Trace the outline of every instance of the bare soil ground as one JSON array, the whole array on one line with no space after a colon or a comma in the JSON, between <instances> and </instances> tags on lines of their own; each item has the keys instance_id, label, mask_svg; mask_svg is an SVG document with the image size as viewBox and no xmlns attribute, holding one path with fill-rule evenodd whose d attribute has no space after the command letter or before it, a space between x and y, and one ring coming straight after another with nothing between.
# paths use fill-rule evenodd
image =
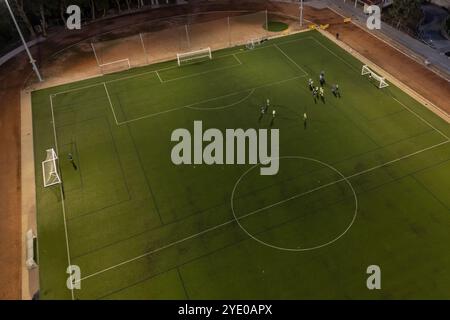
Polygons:
<instances>
[{"instance_id":1,"label":"bare soil ground","mask_svg":"<svg viewBox=\"0 0 450 320\"><path fill-rule=\"evenodd\" d=\"M108 34L136 34L136 32L161 30L174 25L182 25L187 22L195 23L222 19L230 15L237 15L246 10L253 12L267 9L271 12L278 12L295 17L299 14L297 5L282 3L272 3L261 1L224 1L199 4L192 7L183 6L169 9L165 8L107 19L84 26L81 31L71 32L57 32L46 41L32 50L43 68L43 73L49 80L46 85L59 83L63 79L76 79L98 75L97 64L88 45L91 37ZM31 85L35 82L25 55L21 55L0 67L0 251L0 299L21 299L21 220L20 216L21 188L21 180L20 163L21 159L20 142L20 91L26 85ZM390 73L446 112L450 113L450 87L447 81L372 35L352 24L344 24L341 16L327 9L317 9L306 7L304 18L318 24L330 24L328 31L334 34L339 31L342 41ZM208 27L215 24L222 29L222 23L216 21L208 25L198 26L198 35L212 36ZM155 52L155 62L159 53L165 42L158 40ZM213 12L208 14L184 15L188 13L200 13L208 11ZM196 40L199 46L203 45L202 36ZM223 43L228 40L221 37Z\"/></svg>"}]
</instances>

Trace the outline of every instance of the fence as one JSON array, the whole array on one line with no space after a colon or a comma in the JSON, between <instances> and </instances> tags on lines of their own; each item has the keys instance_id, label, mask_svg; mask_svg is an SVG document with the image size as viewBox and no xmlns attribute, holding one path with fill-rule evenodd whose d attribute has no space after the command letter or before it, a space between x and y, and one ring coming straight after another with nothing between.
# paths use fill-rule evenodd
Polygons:
<instances>
[{"instance_id":1,"label":"fence","mask_svg":"<svg viewBox=\"0 0 450 320\"><path fill-rule=\"evenodd\" d=\"M177 54L190 51L200 50L208 47L214 50L243 45L252 40L265 38L279 34L268 31L268 22L272 20L283 21L290 27L284 31L285 34L295 32L303 28L299 21L299 17L288 17L263 11L250 13L243 11L225 12L212 12L181 16L147 22L96 36L88 41L80 43L50 59L43 71L45 79L59 77L70 72L71 79L91 77L98 75L147 65L153 63L175 59Z\"/></svg>"}]
</instances>

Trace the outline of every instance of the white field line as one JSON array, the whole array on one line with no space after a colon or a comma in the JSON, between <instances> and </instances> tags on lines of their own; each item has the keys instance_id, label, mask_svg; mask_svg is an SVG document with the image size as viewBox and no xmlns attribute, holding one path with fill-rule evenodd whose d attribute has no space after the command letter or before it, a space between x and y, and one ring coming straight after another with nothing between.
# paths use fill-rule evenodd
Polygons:
<instances>
[{"instance_id":1,"label":"white field line","mask_svg":"<svg viewBox=\"0 0 450 320\"><path fill-rule=\"evenodd\" d=\"M109 102L112 113L113 113L114 119L116 123L116 125L119 125L114 108L113 107L113 106L109 92L107 88L107 86L105 82L103 83L106 94Z\"/></svg>"},{"instance_id":2,"label":"white field line","mask_svg":"<svg viewBox=\"0 0 450 320\"><path fill-rule=\"evenodd\" d=\"M334 52L326 46L316 39L314 38L312 38L315 42L326 50L334 56L339 59L347 65L353 70L359 74L360 72L361 71L357 69L352 65L348 62L343 59L343 58L339 56Z\"/></svg>"},{"instance_id":3,"label":"white field line","mask_svg":"<svg viewBox=\"0 0 450 320\"><path fill-rule=\"evenodd\" d=\"M207 71L197 73L180 77L175 78L167 80L162 80L162 83L166 83L176 81L194 77L210 73L218 71L232 68L237 67L243 65L240 63L236 65L227 66L209 70Z\"/></svg>"},{"instance_id":4,"label":"white field line","mask_svg":"<svg viewBox=\"0 0 450 320\"><path fill-rule=\"evenodd\" d=\"M309 74L302 68L288 55L276 44L272 45L279 50L286 58L294 64L297 68L303 72L306 77Z\"/></svg>"},{"instance_id":5,"label":"white field line","mask_svg":"<svg viewBox=\"0 0 450 320\"><path fill-rule=\"evenodd\" d=\"M162 83L164 82L161 77L158 71L155 71L156 74L161 84Z\"/></svg>"},{"instance_id":6,"label":"white field line","mask_svg":"<svg viewBox=\"0 0 450 320\"><path fill-rule=\"evenodd\" d=\"M255 89L251 89L253 90L250 90L249 94L243 98L233 103L227 105L211 108L202 108L190 106L185 107L187 108L195 110L202 110L207 111L220 110L232 107L241 103L249 98L255 91Z\"/></svg>"},{"instance_id":7,"label":"white field line","mask_svg":"<svg viewBox=\"0 0 450 320\"><path fill-rule=\"evenodd\" d=\"M154 113L143 116L125 121L119 122L118 125L122 125L149 118L157 116L163 114L179 110L186 108L207 110L207 108L194 108L194 106L217 100L235 95L246 92L251 91L251 93L245 98L248 98L255 90L276 85L290 81L305 77L303 74L302 76L298 76L274 82L251 88L247 89L216 97L200 101L190 104L178 107L173 108L159 112ZM226 106L215 107L217 108L211 108L211 110L223 109L227 107L237 104L238 103L234 103Z\"/></svg>"},{"instance_id":8,"label":"white field line","mask_svg":"<svg viewBox=\"0 0 450 320\"><path fill-rule=\"evenodd\" d=\"M410 112L415 116L421 120L427 125L432 128L437 132L448 140L450 140L450 138L440 130L438 129L430 123L408 107L400 101L394 97L392 97L394 100Z\"/></svg>"},{"instance_id":9,"label":"white field line","mask_svg":"<svg viewBox=\"0 0 450 320\"><path fill-rule=\"evenodd\" d=\"M66 216L65 203L63 189L63 180L59 185L61 200L63 217L64 227L66 245L67 257L68 267L72 265L71 263L70 252L68 233L67 222ZM52 119L53 132L54 136L55 147L57 155L59 156L59 151L57 137L55 122L54 112L53 105L53 98L50 94L50 103ZM75 299L74 294L73 285L70 290L71 290L71 297L73 301Z\"/></svg>"},{"instance_id":10,"label":"white field line","mask_svg":"<svg viewBox=\"0 0 450 320\"><path fill-rule=\"evenodd\" d=\"M237 60L240 65L243 65L242 61L238 58L236 54L232 54L235 59Z\"/></svg>"},{"instance_id":11,"label":"white field line","mask_svg":"<svg viewBox=\"0 0 450 320\"><path fill-rule=\"evenodd\" d=\"M258 209L248 213L238 218L239 221L255 214L300 197L347 180L390 165L438 147L449 143L450 141L447 140L438 144L425 148L382 164L359 172L342 178L324 185L322 185L313 189L293 196L289 198L267 206ZM80 282L99 275L132 262L143 258L174 246L184 242L198 237L233 223L236 222L236 219L231 219L221 224L211 227L200 232L181 239L147 252L143 254L91 274L81 278L79 281Z\"/></svg>"}]
</instances>

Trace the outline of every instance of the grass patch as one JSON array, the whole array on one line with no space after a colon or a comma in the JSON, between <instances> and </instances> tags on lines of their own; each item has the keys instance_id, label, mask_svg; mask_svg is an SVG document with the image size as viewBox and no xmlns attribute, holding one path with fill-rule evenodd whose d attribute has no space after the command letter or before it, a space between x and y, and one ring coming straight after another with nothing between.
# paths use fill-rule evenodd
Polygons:
<instances>
[{"instance_id":1,"label":"grass patch","mask_svg":"<svg viewBox=\"0 0 450 320\"><path fill-rule=\"evenodd\" d=\"M280 32L284 31L288 29L289 25L283 22L277 21L269 21L268 23L267 30L271 32Z\"/></svg>"}]
</instances>

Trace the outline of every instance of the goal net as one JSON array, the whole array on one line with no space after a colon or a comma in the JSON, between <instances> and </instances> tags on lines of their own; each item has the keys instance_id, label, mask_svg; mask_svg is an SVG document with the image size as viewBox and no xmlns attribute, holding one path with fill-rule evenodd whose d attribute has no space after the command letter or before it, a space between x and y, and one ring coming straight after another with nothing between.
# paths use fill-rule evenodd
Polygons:
<instances>
[{"instance_id":1,"label":"goal net","mask_svg":"<svg viewBox=\"0 0 450 320\"><path fill-rule=\"evenodd\" d=\"M366 65L365 64L362 68L362 73L361 73L363 76L366 75L373 81L375 81L379 89L389 86L384 77L382 77L373 71Z\"/></svg>"},{"instance_id":2,"label":"goal net","mask_svg":"<svg viewBox=\"0 0 450 320\"><path fill-rule=\"evenodd\" d=\"M98 65L102 73L110 73L129 69L134 67L143 66L148 64L146 49L144 45L142 34L135 35L122 38L112 39L106 40L105 38L101 39L97 38L92 40L91 45L92 51Z\"/></svg>"},{"instance_id":3,"label":"goal net","mask_svg":"<svg viewBox=\"0 0 450 320\"><path fill-rule=\"evenodd\" d=\"M260 38L250 39L246 44L246 48L250 50L255 48L255 47L260 45L264 42L268 40L267 37L262 37Z\"/></svg>"},{"instance_id":4,"label":"goal net","mask_svg":"<svg viewBox=\"0 0 450 320\"><path fill-rule=\"evenodd\" d=\"M56 153L53 148L51 149L46 150L46 158L42 163L42 164L44 187L48 187L57 184L61 183L61 180L57 169L57 165L56 161L58 160Z\"/></svg>"},{"instance_id":5,"label":"goal net","mask_svg":"<svg viewBox=\"0 0 450 320\"><path fill-rule=\"evenodd\" d=\"M189 62L193 60L199 60L197 59L207 58L212 59L212 55L210 47L204 49L193 51L182 53L178 53L177 56L178 65L181 66L181 64L185 62Z\"/></svg>"},{"instance_id":6,"label":"goal net","mask_svg":"<svg viewBox=\"0 0 450 320\"><path fill-rule=\"evenodd\" d=\"M130 69L131 65L129 59L124 59L120 60L108 63L98 65L102 74L107 74L121 71Z\"/></svg>"},{"instance_id":7,"label":"goal net","mask_svg":"<svg viewBox=\"0 0 450 320\"><path fill-rule=\"evenodd\" d=\"M268 11L260 11L252 13L241 15L230 16L229 21L229 32L230 46L234 46L245 45L252 39L258 39L269 36L268 29Z\"/></svg>"}]
</instances>

